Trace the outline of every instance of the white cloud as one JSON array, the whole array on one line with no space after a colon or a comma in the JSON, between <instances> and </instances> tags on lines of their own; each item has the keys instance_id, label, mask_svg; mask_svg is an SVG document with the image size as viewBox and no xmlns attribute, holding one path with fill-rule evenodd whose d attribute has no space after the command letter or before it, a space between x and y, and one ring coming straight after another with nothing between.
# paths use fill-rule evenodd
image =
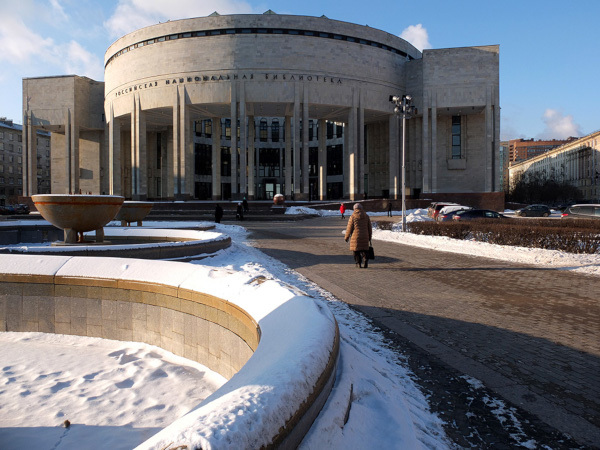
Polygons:
<instances>
[{"instance_id":1,"label":"white cloud","mask_svg":"<svg viewBox=\"0 0 600 450\"><path fill-rule=\"evenodd\" d=\"M420 51L432 48L432 45L430 44L427 30L420 24L415 25L411 25L402 31L400 37L410 43Z\"/></svg>"},{"instance_id":2,"label":"white cloud","mask_svg":"<svg viewBox=\"0 0 600 450\"><path fill-rule=\"evenodd\" d=\"M51 4L54 15L54 17L59 19L63 21L67 21L68 17L59 1L57 0L50 0L50 4Z\"/></svg>"},{"instance_id":3,"label":"white cloud","mask_svg":"<svg viewBox=\"0 0 600 450\"><path fill-rule=\"evenodd\" d=\"M0 48L2 48L2 52L0 52L0 61L5 60L9 62L21 62L26 61L33 57L42 55L54 45L53 40L49 38L45 39L31 30L20 20L15 17L5 16L0 15Z\"/></svg>"},{"instance_id":4,"label":"white cloud","mask_svg":"<svg viewBox=\"0 0 600 450\"><path fill-rule=\"evenodd\" d=\"M62 62L65 72L69 74L75 74L89 77L95 80L102 80L104 72L102 63L98 56L88 51L75 41L71 41L71 42L61 47L60 52L62 55L66 56Z\"/></svg>"},{"instance_id":5,"label":"white cloud","mask_svg":"<svg viewBox=\"0 0 600 450\"><path fill-rule=\"evenodd\" d=\"M17 68L27 71L35 64L44 65L39 69L40 75L54 71L59 74L63 73L83 75L97 80L103 78L103 67L100 58L88 51L74 40L67 43L56 43L52 38L45 38L31 30L23 21L15 17L9 18L2 17L0 21L0 46L3 50L0 54L0 60Z\"/></svg>"},{"instance_id":6,"label":"white cloud","mask_svg":"<svg viewBox=\"0 0 600 450\"><path fill-rule=\"evenodd\" d=\"M545 128L543 132L537 136L540 139L564 139L573 136L578 137L583 135L580 125L575 123L572 115L563 115L563 113L554 109L545 109L542 119L545 124Z\"/></svg>"},{"instance_id":7,"label":"white cloud","mask_svg":"<svg viewBox=\"0 0 600 450\"><path fill-rule=\"evenodd\" d=\"M216 11L220 14L244 14L253 12L252 7L245 0L208 0L204 1L192 0L174 0L170 1L158 0L120 0L113 15L105 22L105 26L113 37L119 37L140 28L169 20L174 20L186 18L207 16Z\"/></svg>"}]
</instances>

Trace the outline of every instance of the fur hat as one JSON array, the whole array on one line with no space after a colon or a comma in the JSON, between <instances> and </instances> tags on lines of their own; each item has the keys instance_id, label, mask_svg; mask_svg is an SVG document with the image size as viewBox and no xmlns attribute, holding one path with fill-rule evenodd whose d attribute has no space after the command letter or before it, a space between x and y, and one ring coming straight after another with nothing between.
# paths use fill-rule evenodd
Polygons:
<instances>
[{"instance_id":1,"label":"fur hat","mask_svg":"<svg viewBox=\"0 0 600 450\"><path fill-rule=\"evenodd\" d=\"M359 203L355 203L353 207L354 210L362 210L363 208L361 204Z\"/></svg>"}]
</instances>

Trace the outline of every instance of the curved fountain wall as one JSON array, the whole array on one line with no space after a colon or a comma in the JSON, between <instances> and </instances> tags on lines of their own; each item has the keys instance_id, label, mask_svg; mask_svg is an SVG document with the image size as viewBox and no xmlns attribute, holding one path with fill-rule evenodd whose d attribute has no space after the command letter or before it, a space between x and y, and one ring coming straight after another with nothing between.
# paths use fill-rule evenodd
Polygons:
<instances>
[{"instance_id":1,"label":"curved fountain wall","mask_svg":"<svg viewBox=\"0 0 600 450\"><path fill-rule=\"evenodd\" d=\"M186 445L190 448L231 446L241 448L251 443L252 447L294 447L299 444L326 400L333 385L339 348L339 336L336 322L330 312L312 300L274 281L251 277L246 273L175 262L110 258L25 255L4 255L0 261L0 331L35 331L138 341L159 346L176 354L200 362L229 379L220 389L192 410L140 446L146 448ZM239 414L248 403L249 391L261 393L251 399L253 413Z\"/></svg>"}]
</instances>

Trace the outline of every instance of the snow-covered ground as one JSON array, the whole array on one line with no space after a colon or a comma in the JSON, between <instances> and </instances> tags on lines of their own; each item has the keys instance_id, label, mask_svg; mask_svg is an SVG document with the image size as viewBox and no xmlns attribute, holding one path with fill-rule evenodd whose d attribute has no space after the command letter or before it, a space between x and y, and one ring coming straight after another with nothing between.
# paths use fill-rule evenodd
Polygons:
<instances>
[{"instance_id":1,"label":"snow-covered ground","mask_svg":"<svg viewBox=\"0 0 600 450\"><path fill-rule=\"evenodd\" d=\"M75 448L131 448L179 417L220 386L226 380L201 365L177 357L161 349L143 344L37 333L0 333L0 447L12 449L47 448L61 450ZM217 225L217 230L229 234L232 239L232 246L198 262L204 266L223 267L276 279L302 290L330 308L338 321L341 335L341 355L336 385L325 407L302 444L303 448L370 448L375 445L382 448L447 448L451 446L444 434L440 419L431 413L426 399L413 381L402 355L388 349L381 334L372 328L365 318L281 263L266 256L248 243L246 230L236 225ZM396 231L374 230L374 240L391 240L410 245L578 271L600 276L600 255L573 255L537 249L510 248L468 241L455 241L441 237L418 236ZM426 220L426 210L410 210L406 220ZM289 208L288 213L311 213L338 216L339 212L324 213L304 208ZM352 408L344 424L351 394ZM63 427L66 419L73 424L68 428Z\"/></svg>"}]
</instances>

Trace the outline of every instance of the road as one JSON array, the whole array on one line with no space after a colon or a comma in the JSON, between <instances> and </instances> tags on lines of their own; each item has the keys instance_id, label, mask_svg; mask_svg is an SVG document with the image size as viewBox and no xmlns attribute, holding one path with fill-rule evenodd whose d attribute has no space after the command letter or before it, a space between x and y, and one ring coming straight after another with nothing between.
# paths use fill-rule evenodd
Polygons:
<instances>
[{"instance_id":1,"label":"road","mask_svg":"<svg viewBox=\"0 0 600 450\"><path fill-rule=\"evenodd\" d=\"M509 448L509 433L520 432L551 448L597 448L600 444L600 278L556 270L418 248L389 242L373 241L377 256L367 269L357 269L342 235L346 222L337 217L323 217L295 222L246 222L253 244L267 254L283 262L340 299L362 312L384 331L390 345L409 357L409 362L422 387L430 396L431 408L446 421L448 436L459 446ZM499 397L514 407L521 429L514 430L499 421L488 400L489 396ZM473 378L483 382L485 389L474 389Z\"/></svg>"}]
</instances>

